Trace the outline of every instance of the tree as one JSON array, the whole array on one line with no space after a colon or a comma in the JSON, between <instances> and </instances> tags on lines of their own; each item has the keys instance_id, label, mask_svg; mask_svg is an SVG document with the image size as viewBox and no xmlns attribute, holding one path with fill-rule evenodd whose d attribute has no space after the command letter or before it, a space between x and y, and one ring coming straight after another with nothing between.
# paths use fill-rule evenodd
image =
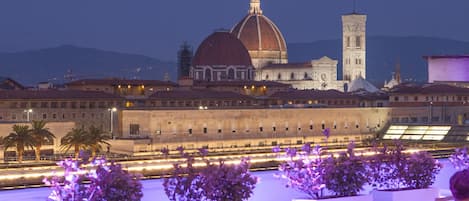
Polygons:
<instances>
[{"instance_id":1,"label":"tree","mask_svg":"<svg viewBox=\"0 0 469 201\"><path fill-rule=\"evenodd\" d=\"M23 160L23 155L25 147L29 147L33 149L35 142L34 144L34 139L31 134L28 126L26 125L13 125L13 128L12 126L14 132L11 133L3 139L4 149L6 150L11 147L16 147L17 154L18 158L18 161L21 163Z\"/></svg>"},{"instance_id":2,"label":"tree","mask_svg":"<svg viewBox=\"0 0 469 201\"><path fill-rule=\"evenodd\" d=\"M87 147L91 149L91 157L95 157L97 152L101 151L102 149L102 144L111 145L106 141L111 139L109 135L108 135L100 129L96 127L92 126L90 126L86 134L86 141L85 143Z\"/></svg>"},{"instance_id":3,"label":"tree","mask_svg":"<svg viewBox=\"0 0 469 201\"><path fill-rule=\"evenodd\" d=\"M32 121L32 127L30 131L33 138L34 138L35 144L35 153L36 161L40 161L40 156L41 148L45 143L53 141L55 137L55 135L49 131L49 128L46 128L46 122L42 121Z\"/></svg>"},{"instance_id":4,"label":"tree","mask_svg":"<svg viewBox=\"0 0 469 201\"><path fill-rule=\"evenodd\" d=\"M73 147L74 148L75 158L78 158L80 149L86 149L86 138L87 136L85 130L81 128L74 128L69 132L65 135L65 136L61 138L61 146L65 151L66 152L72 148Z\"/></svg>"}]
</instances>

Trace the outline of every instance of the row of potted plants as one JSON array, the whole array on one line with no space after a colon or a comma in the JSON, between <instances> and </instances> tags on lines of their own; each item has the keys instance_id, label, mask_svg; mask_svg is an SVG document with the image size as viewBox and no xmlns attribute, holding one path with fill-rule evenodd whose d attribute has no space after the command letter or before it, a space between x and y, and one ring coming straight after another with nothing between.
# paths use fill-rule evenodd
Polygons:
<instances>
[{"instance_id":1,"label":"row of potted plants","mask_svg":"<svg viewBox=\"0 0 469 201\"><path fill-rule=\"evenodd\" d=\"M344 200L377 200L383 201L392 200L416 200L416 198L408 195L404 197L396 197L397 192L408 194L406 190L419 189L426 189L423 198L421 194L417 200L434 200L438 195L438 190L429 188L434 183L436 174L440 171L442 165L430 155L425 152L419 152L411 153L405 152L401 142L395 141L393 146L384 146L382 149L374 148L371 155L357 155L354 150L354 143L350 143L346 151L335 156L318 146L313 147L309 144L305 144L299 151L293 148L286 148L281 155L282 150L277 146L272 150L285 160L279 167L280 173L276 175L287 180L287 187L291 187L299 190L308 195L310 200L325 199L340 200L344 197L348 197ZM369 195L358 196L363 190L365 185L371 185L374 191ZM414 191L411 195L416 195Z\"/></svg>"},{"instance_id":2,"label":"row of potted plants","mask_svg":"<svg viewBox=\"0 0 469 201\"><path fill-rule=\"evenodd\" d=\"M385 146L380 149L374 148L372 155L356 154L354 150L354 144L350 143L347 150L337 155L330 154L323 148L306 144L299 150L292 148L281 149L275 146L272 150L285 160L279 166L279 173L275 176L286 179L288 187L294 188L303 192L308 196L307 200L323 199L328 200L370 201L375 200L383 201L392 200L434 200L438 193L437 189L428 188L433 184L436 175L442 166L427 153L423 152L409 153L405 152L402 143L396 141L393 146ZM198 154L202 157L202 165L196 163L195 154L184 153L184 148L178 148L182 157L186 159L183 164L174 164L172 175L164 179L164 188L169 200L194 200L241 201L249 199L258 180L249 173L249 159L243 159L238 165L227 164L222 160L215 162L205 159L208 150L200 149ZM57 163L65 169L64 176L56 176L44 179L45 183L51 186L52 190L48 200L60 201L97 200L140 200L143 195L139 176L130 173L117 164L99 158L91 159L85 154L82 160L67 159ZM457 149L449 160L458 168L467 170L469 166L468 148ZM370 195L360 195L365 185L370 185L376 190ZM162 154L169 154L168 150L162 150ZM403 194L400 198L394 194Z\"/></svg>"}]
</instances>

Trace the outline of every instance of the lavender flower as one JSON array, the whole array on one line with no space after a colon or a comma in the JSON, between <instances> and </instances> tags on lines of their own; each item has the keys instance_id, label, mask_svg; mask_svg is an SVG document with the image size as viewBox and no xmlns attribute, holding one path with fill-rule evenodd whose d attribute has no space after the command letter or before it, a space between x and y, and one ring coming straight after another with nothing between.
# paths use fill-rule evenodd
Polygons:
<instances>
[{"instance_id":1,"label":"lavender flower","mask_svg":"<svg viewBox=\"0 0 469 201\"><path fill-rule=\"evenodd\" d=\"M306 154L310 154L312 150L311 148L311 144L309 143L305 143L302 147L302 152L303 150Z\"/></svg>"},{"instance_id":2,"label":"lavender flower","mask_svg":"<svg viewBox=\"0 0 469 201\"><path fill-rule=\"evenodd\" d=\"M277 153L281 151L281 148L277 145L278 146L274 146L272 149L272 152L275 153Z\"/></svg>"},{"instance_id":3,"label":"lavender flower","mask_svg":"<svg viewBox=\"0 0 469 201\"><path fill-rule=\"evenodd\" d=\"M453 154L449 157L449 159L453 166L458 170L469 169L469 160L468 147L463 147L465 148L457 148Z\"/></svg>"},{"instance_id":4,"label":"lavender flower","mask_svg":"<svg viewBox=\"0 0 469 201\"><path fill-rule=\"evenodd\" d=\"M208 154L208 153L207 149L203 148L199 148L198 150L200 155L203 157L207 156Z\"/></svg>"},{"instance_id":5,"label":"lavender flower","mask_svg":"<svg viewBox=\"0 0 469 201\"><path fill-rule=\"evenodd\" d=\"M323 130L322 133L326 138L326 139L330 137L330 128L327 128Z\"/></svg>"}]
</instances>

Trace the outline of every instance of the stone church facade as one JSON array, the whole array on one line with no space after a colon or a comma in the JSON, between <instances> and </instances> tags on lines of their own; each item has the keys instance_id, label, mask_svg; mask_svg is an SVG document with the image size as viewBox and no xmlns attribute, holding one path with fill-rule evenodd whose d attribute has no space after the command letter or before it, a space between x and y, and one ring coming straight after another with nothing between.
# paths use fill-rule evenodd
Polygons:
<instances>
[{"instance_id":1,"label":"stone church facade","mask_svg":"<svg viewBox=\"0 0 469 201\"><path fill-rule=\"evenodd\" d=\"M355 13L347 14L342 16L343 66L343 77L339 79L337 73L337 67L338 61L326 56L306 62L294 63L288 63L287 44L279 28L267 17L263 13L261 7L260 0L251 0L249 12L243 19L233 26L230 32L245 48L233 48L229 45L220 46L217 50L212 48L217 45L210 41L209 45L214 53L208 54L204 54L206 59L201 59L196 56L201 53L197 52L192 65L192 78L196 80L216 81L223 80L242 80L273 81L288 84L297 89L313 89L326 90L333 89L341 91L347 91L351 82L359 78L366 79L366 15ZM210 76L213 72L207 70L206 60L220 59L228 56L233 61L242 61L243 68L238 68L245 76L230 78ZM228 72L225 60L220 60L216 63L210 62L217 71L224 72ZM240 55L248 55L250 62L245 61L245 57L237 60L233 58ZM207 46L206 41L204 41L201 46ZM230 39L231 43L238 43ZM227 49L231 52L225 53Z\"/></svg>"}]
</instances>

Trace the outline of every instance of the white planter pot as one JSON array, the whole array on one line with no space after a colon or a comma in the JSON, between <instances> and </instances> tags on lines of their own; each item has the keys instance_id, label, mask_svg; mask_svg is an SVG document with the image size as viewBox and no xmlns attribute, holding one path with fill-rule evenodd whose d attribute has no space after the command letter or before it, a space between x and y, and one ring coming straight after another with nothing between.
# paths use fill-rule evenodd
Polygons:
<instances>
[{"instance_id":1,"label":"white planter pot","mask_svg":"<svg viewBox=\"0 0 469 201\"><path fill-rule=\"evenodd\" d=\"M371 194L369 195L362 195L346 197L331 198L323 199L294 199L291 201L373 201L373 198Z\"/></svg>"},{"instance_id":2,"label":"white planter pot","mask_svg":"<svg viewBox=\"0 0 469 201\"><path fill-rule=\"evenodd\" d=\"M436 188L428 188L424 189L403 190L399 191L383 191L375 190L371 192L374 201L428 201L434 201L439 195L439 190Z\"/></svg>"}]
</instances>

